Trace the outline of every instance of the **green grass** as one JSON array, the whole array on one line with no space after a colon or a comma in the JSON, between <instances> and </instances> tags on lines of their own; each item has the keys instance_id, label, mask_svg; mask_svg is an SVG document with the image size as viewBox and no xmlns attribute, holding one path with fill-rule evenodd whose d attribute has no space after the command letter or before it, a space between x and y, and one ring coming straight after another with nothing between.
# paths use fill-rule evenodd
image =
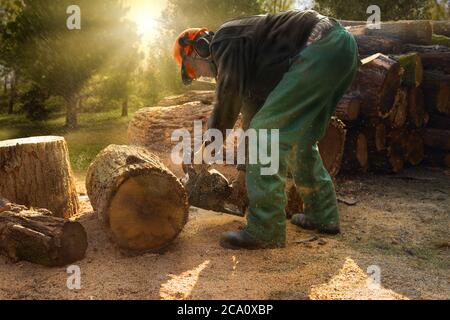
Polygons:
<instances>
[{"instance_id":1,"label":"green grass","mask_svg":"<svg viewBox=\"0 0 450 320\"><path fill-rule=\"evenodd\" d=\"M66 130L64 126L65 116L63 113L53 114L48 120L36 122L26 119L24 115L17 114L11 115L0 114L0 140L14 139L33 136L52 135L64 136L67 141L73 170L78 175L84 175L89 165L98 153L104 148L110 144L127 144L127 128L131 115L134 110L130 110L130 116L127 118L120 117L120 110L113 110L113 111L94 113L85 113L79 115L79 128L72 130Z\"/></svg>"}]
</instances>

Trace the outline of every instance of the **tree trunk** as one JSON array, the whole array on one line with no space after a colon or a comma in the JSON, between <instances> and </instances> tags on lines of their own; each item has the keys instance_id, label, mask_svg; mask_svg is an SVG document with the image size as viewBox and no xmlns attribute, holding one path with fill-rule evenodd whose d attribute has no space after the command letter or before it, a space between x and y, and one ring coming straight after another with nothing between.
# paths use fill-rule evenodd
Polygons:
<instances>
[{"instance_id":1,"label":"tree trunk","mask_svg":"<svg viewBox=\"0 0 450 320\"><path fill-rule=\"evenodd\" d=\"M426 105L427 109L431 112L436 112L441 113L446 115L450 115L450 76L439 72L430 72L428 71L424 73L424 81L423 86L425 98Z\"/></svg>"},{"instance_id":2,"label":"tree trunk","mask_svg":"<svg viewBox=\"0 0 450 320\"><path fill-rule=\"evenodd\" d=\"M14 106L16 101L17 91L17 83L18 79L17 75L15 71L13 71L11 72L10 83L10 92L8 102L8 114L13 114L14 110Z\"/></svg>"},{"instance_id":3,"label":"tree trunk","mask_svg":"<svg viewBox=\"0 0 450 320\"><path fill-rule=\"evenodd\" d=\"M4 141L0 142L0 194L14 202L28 206L44 208L48 209L58 217L68 218L76 214L79 207L78 197L70 164L67 146L63 137L48 136L46 137L36 137Z\"/></svg>"},{"instance_id":4,"label":"tree trunk","mask_svg":"<svg viewBox=\"0 0 450 320\"><path fill-rule=\"evenodd\" d=\"M416 128L421 128L425 126L428 122L429 116L425 109L425 104L423 92L421 88L411 88L408 93L408 121L410 125Z\"/></svg>"},{"instance_id":5,"label":"tree trunk","mask_svg":"<svg viewBox=\"0 0 450 320\"><path fill-rule=\"evenodd\" d=\"M423 80L423 67L421 57L416 53L410 53L406 54L393 56L394 59L399 62L405 71L403 75L402 84L404 86L412 88L419 87Z\"/></svg>"},{"instance_id":6,"label":"tree trunk","mask_svg":"<svg viewBox=\"0 0 450 320\"><path fill-rule=\"evenodd\" d=\"M8 210L0 213L0 252L15 261L23 260L42 265L54 267L67 265L77 261L83 259L88 245L86 232L80 223L52 216L52 213L44 209L29 209L24 206L10 204Z\"/></svg>"},{"instance_id":7,"label":"tree trunk","mask_svg":"<svg viewBox=\"0 0 450 320\"><path fill-rule=\"evenodd\" d=\"M403 70L398 62L386 56L379 54L376 59L362 66L359 70L355 81L352 87L352 91L360 91L360 97L362 102L361 107L361 115L366 118L376 117L386 118L391 112L395 99L396 95L401 83L402 75Z\"/></svg>"},{"instance_id":8,"label":"tree trunk","mask_svg":"<svg viewBox=\"0 0 450 320\"><path fill-rule=\"evenodd\" d=\"M378 53L389 54L397 54L401 53L404 49L403 44L397 41L380 37L371 36L363 35L356 35L355 39L358 45L359 54L363 57L370 56Z\"/></svg>"},{"instance_id":9,"label":"tree trunk","mask_svg":"<svg viewBox=\"0 0 450 320\"><path fill-rule=\"evenodd\" d=\"M66 100L66 128L70 129L74 129L78 127L78 99L74 95Z\"/></svg>"},{"instance_id":10,"label":"tree trunk","mask_svg":"<svg viewBox=\"0 0 450 320\"><path fill-rule=\"evenodd\" d=\"M437 149L445 151L450 151L450 130L445 130L426 128L428 129L424 129L423 135L424 141L425 146L431 148Z\"/></svg>"},{"instance_id":11,"label":"tree trunk","mask_svg":"<svg viewBox=\"0 0 450 320\"><path fill-rule=\"evenodd\" d=\"M428 21L410 20L412 21L385 22L381 23L381 29L371 29L366 26L368 25L352 26L347 29L353 34L357 36L361 35L372 36L394 40L406 44L413 43L423 45L428 45L432 43L432 37L433 31L432 24Z\"/></svg>"},{"instance_id":12,"label":"tree trunk","mask_svg":"<svg viewBox=\"0 0 450 320\"><path fill-rule=\"evenodd\" d=\"M104 222L111 232L112 238L121 248L137 252L157 251L169 245L180 233L187 221L188 215L188 201L185 189L179 180L160 161L158 157L139 147L110 145L99 154L89 168L86 179L87 192L92 204L100 219Z\"/></svg>"},{"instance_id":13,"label":"tree trunk","mask_svg":"<svg viewBox=\"0 0 450 320\"><path fill-rule=\"evenodd\" d=\"M349 122L358 120L360 114L361 104L360 100L357 96L351 95L345 95L338 104L335 112L335 116L339 119L345 122Z\"/></svg>"},{"instance_id":14,"label":"tree trunk","mask_svg":"<svg viewBox=\"0 0 450 320\"><path fill-rule=\"evenodd\" d=\"M128 98L126 98L123 103L122 106L122 112L121 116L124 117L128 117Z\"/></svg>"}]
</instances>

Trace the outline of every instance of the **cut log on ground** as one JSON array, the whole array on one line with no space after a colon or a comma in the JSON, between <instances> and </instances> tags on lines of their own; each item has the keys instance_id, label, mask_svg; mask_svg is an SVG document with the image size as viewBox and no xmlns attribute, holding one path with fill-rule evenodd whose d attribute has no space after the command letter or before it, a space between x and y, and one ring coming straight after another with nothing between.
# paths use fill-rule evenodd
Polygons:
<instances>
[{"instance_id":1,"label":"cut log on ground","mask_svg":"<svg viewBox=\"0 0 450 320\"><path fill-rule=\"evenodd\" d=\"M439 72L429 71L424 72L424 79L423 86L426 106L430 112L437 112L446 115L450 115L450 76Z\"/></svg>"},{"instance_id":2,"label":"cut log on ground","mask_svg":"<svg viewBox=\"0 0 450 320\"><path fill-rule=\"evenodd\" d=\"M87 247L87 236L83 227L80 223L52 216L50 211L43 209L29 209L24 206L11 204L9 210L0 213L0 252L15 261L23 260L46 266L63 266L74 262L84 258Z\"/></svg>"},{"instance_id":3,"label":"cut log on ground","mask_svg":"<svg viewBox=\"0 0 450 320\"><path fill-rule=\"evenodd\" d=\"M392 110L396 95L401 83L403 70L398 62L384 55L380 54L372 61L364 65L360 68L352 89L360 92L361 104L361 115L366 118L372 117L375 118L379 117L386 118Z\"/></svg>"},{"instance_id":4,"label":"cut log on ground","mask_svg":"<svg viewBox=\"0 0 450 320\"><path fill-rule=\"evenodd\" d=\"M397 55L393 56L394 59L399 62L399 64L403 67L404 71L402 82L403 86L415 88L420 86L423 80L423 67L421 57L416 53L407 53L409 54Z\"/></svg>"},{"instance_id":5,"label":"cut log on ground","mask_svg":"<svg viewBox=\"0 0 450 320\"><path fill-rule=\"evenodd\" d=\"M14 202L28 206L46 208L58 217L68 218L76 214L79 207L78 197L70 164L67 146L63 137L47 136L1 141L0 145L0 194Z\"/></svg>"},{"instance_id":6,"label":"cut log on ground","mask_svg":"<svg viewBox=\"0 0 450 320\"><path fill-rule=\"evenodd\" d=\"M137 252L157 251L169 245L180 233L187 221L188 215L188 201L185 189L177 177L164 166L157 156L140 147L111 145L102 151L96 158L89 168L86 179L87 192L92 205L95 210L111 232L113 239L121 248Z\"/></svg>"},{"instance_id":7,"label":"cut log on ground","mask_svg":"<svg viewBox=\"0 0 450 320\"><path fill-rule=\"evenodd\" d=\"M370 28L367 25L353 26L347 28L351 33L357 36L361 35L372 36L395 40L405 44L414 43L412 44L428 45L432 43L433 28L430 21L410 20L412 21L383 22L381 24L380 29Z\"/></svg>"},{"instance_id":8,"label":"cut log on ground","mask_svg":"<svg viewBox=\"0 0 450 320\"><path fill-rule=\"evenodd\" d=\"M361 101L357 96L353 95L345 95L338 104L335 112L335 116L339 119L343 121L349 121L349 122L358 120L360 112L361 105Z\"/></svg>"},{"instance_id":9,"label":"cut log on ground","mask_svg":"<svg viewBox=\"0 0 450 320\"><path fill-rule=\"evenodd\" d=\"M421 88L411 88L408 93L408 123L413 127L418 128L422 128L427 124L429 120L429 116L425 109L425 102L423 92Z\"/></svg>"},{"instance_id":10,"label":"cut log on ground","mask_svg":"<svg viewBox=\"0 0 450 320\"><path fill-rule=\"evenodd\" d=\"M445 151L450 151L450 130L443 130L437 129L427 128L423 130L423 137L425 146L431 148L437 149Z\"/></svg>"}]
</instances>

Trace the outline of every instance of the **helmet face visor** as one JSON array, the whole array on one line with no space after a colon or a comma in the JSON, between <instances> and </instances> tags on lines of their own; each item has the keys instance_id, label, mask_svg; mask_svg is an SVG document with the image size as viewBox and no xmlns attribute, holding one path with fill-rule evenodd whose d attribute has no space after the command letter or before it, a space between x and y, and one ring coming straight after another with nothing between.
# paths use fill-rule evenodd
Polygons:
<instances>
[{"instance_id":1,"label":"helmet face visor","mask_svg":"<svg viewBox=\"0 0 450 320\"><path fill-rule=\"evenodd\" d=\"M187 85L192 83L192 81L200 77L200 76L213 77L215 76L212 67L211 63L208 59L202 58L194 51L192 54L183 58L182 69L181 71L183 83Z\"/></svg>"}]
</instances>

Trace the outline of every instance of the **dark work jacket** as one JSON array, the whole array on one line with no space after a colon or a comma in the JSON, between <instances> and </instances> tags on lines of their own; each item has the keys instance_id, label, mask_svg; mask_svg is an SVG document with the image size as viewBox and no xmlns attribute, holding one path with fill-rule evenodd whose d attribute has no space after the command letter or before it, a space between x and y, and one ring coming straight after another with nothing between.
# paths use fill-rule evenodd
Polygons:
<instances>
[{"instance_id":1,"label":"dark work jacket","mask_svg":"<svg viewBox=\"0 0 450 320\"><path fill-rule=\"evenodd\" d=\"M280 81L289 68L294 57L304 48L313 28L320 20L321 16L316 12L311 10L302 11L293 10L277 14L254 16L230 21L222 25L215 35L211 43L212 58L218 69L216 96L214 109L208 123L209 128L219 129L225 134L226 129L232 129L240 113L243 115L243 125L246 130L254 115L259 111L270 93Z\"/></svg>"}]
</instances>

